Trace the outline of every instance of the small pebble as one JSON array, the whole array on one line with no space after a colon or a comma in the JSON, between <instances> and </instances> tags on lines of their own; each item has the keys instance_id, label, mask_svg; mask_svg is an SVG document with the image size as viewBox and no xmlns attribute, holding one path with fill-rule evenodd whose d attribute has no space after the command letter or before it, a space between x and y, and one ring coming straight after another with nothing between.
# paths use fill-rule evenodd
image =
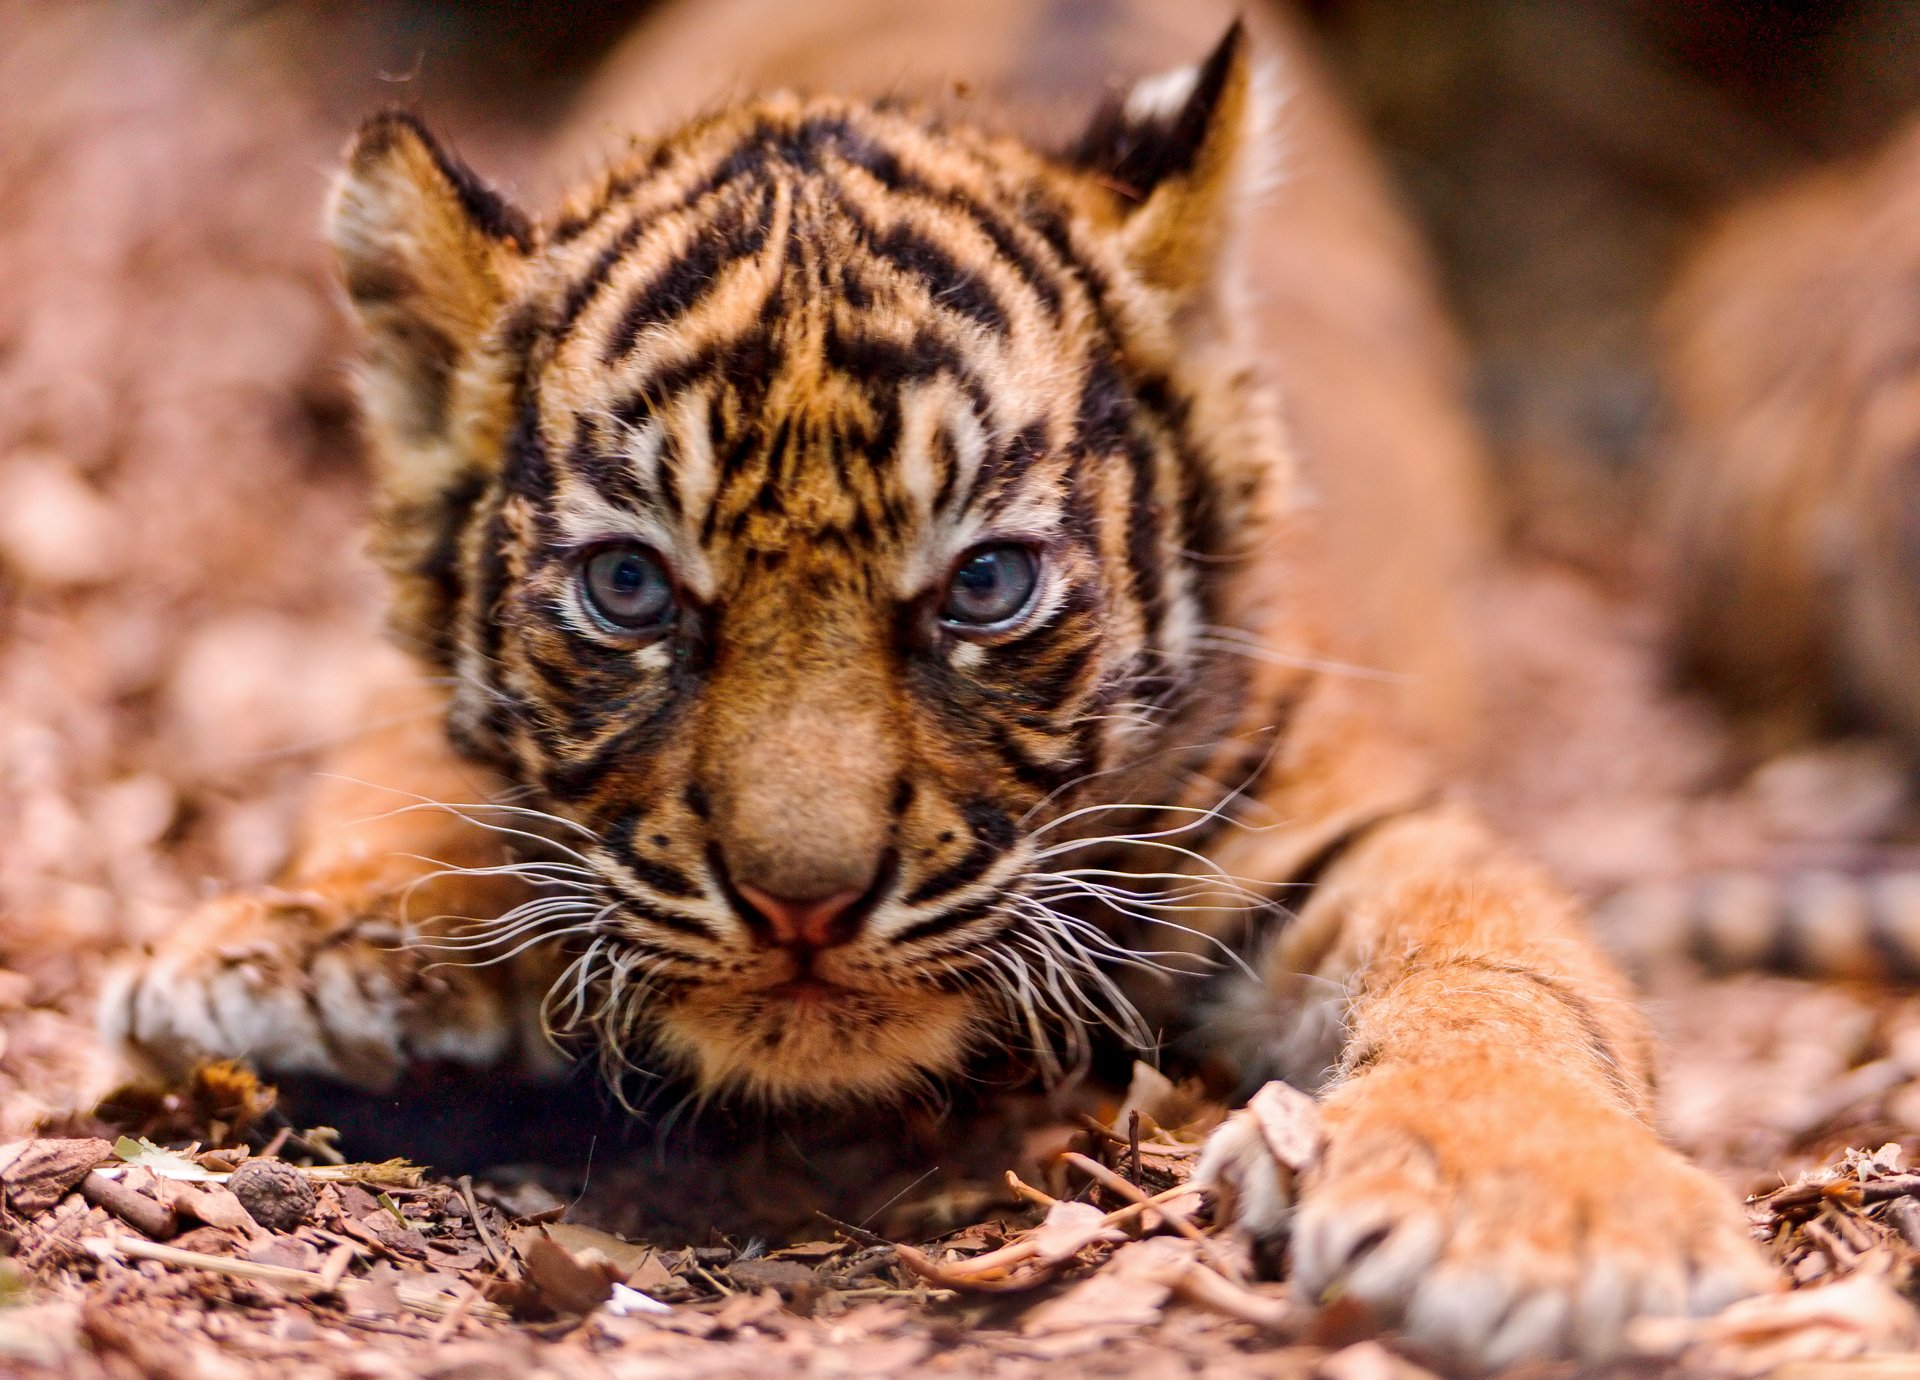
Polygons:
<instances>
[{"instance_id":1,"label":"small pebble","mask_svg":"<svg viewBox=\"0 0 1920 1380\"><path fill-rule=\"evenodd\" d=\"M292 1231L304 1223L315 1204L316 1193L304 1175L283 1160L255 1159L238 1166L229 1180L228 1187L260 1226L273 1231Z\"/></svg>"}]
</instances>

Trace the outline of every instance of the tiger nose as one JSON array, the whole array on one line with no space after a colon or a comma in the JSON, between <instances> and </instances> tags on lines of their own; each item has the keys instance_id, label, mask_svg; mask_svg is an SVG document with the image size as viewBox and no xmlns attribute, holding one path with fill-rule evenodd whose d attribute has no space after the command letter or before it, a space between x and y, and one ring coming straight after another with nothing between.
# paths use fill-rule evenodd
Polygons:
<instances>
[{"instance_id":1,"label":"tiger nose","mask_svg":"<svg viewBox=\"0 0 1920 1380\"><path fill-rule=\"evenodd\" d=\"M823 897L804 899L778 896L749 884L735 883L735 891L755 914L748 918L761 921L777 945L792 949L819 950L845 943L853 936L855 907L865 896L865 890L842 890Z\"/></svg>"}]
</instances>

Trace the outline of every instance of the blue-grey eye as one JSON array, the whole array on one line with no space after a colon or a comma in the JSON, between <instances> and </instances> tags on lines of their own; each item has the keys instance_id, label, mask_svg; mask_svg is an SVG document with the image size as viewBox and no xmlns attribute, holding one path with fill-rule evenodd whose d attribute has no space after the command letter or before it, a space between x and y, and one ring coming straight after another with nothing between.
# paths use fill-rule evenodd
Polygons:
<instances>
[{"instance_id":1,"label":"blue-grey eye","mask_svg":"<svg viewBox=\"0 0 1920 1380\"><path fill-rule=\"evenodd\" d=\"M990 628L1010 622L1026 610L1038 586L1039 560L1029 547L1015 543L998 543L979 546L963 555L953 573L940 614L942 621L957 628Z\"/></svg>"},{"instance_id":2,"label":"blue-grey eye","mask_svg":"<svg viewBox=\"0 0 1920 1380\"><path fill-rule=\"evenodd\" d=\"M625 632L649 631L664 623L674 607L674 586L664 564L654 552L638 544L623 543L604 546L590 554L582 568L581 578L586 602L594 614L613 629Z\"/></svg>"}]
</instances>

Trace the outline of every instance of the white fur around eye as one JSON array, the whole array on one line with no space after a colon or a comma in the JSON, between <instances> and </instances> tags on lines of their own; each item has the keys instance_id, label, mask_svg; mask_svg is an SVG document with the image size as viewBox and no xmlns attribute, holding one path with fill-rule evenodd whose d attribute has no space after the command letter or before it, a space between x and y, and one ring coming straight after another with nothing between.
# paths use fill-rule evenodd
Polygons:
<instances>
[{"instance_id":1,"label":"white fur around eye","mask_svg":"<svg viewBox=\"0 0 1920 1380\"><path fill-rule=\"evenodd\" d=\"M987 649L982 643L955 639L948 656L949 664L956 669L965 672L973 672L980 668L986 659Z\"/></svg>"}]
</instances>

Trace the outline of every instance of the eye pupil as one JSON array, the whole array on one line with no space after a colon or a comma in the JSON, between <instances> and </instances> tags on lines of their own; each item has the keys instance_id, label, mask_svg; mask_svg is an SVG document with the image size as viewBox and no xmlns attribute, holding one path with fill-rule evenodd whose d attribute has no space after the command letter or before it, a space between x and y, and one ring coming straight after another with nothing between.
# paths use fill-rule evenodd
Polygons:
<instances>
[{"instance_id":1,"label":"eye pupil","mask_svg":"<svg viewBox=\"0 0 1920 1380\"><path fill-rule=\"evenodd\" d=\"M651 552L638 546L622 545L605 548L591 555L583 567L582 580L586 602L601 621L621 631L647 630L663 623L672 610L674 599L673 585L662 562Z\"/></svg>"},{"instance_id":2,"label":"eye pupil","mask_svg":"<svg viewBox=\"0 0 1920 1380\"><path fill-rule=\"evenodd\" d=\"M941 616L948 624L964 627L989 627L1011 621L1026 609L1038 584L1038 562L1031 549L1011 542L981 547L966 555L954 570Z\"/></svg>"}]
</instances>

